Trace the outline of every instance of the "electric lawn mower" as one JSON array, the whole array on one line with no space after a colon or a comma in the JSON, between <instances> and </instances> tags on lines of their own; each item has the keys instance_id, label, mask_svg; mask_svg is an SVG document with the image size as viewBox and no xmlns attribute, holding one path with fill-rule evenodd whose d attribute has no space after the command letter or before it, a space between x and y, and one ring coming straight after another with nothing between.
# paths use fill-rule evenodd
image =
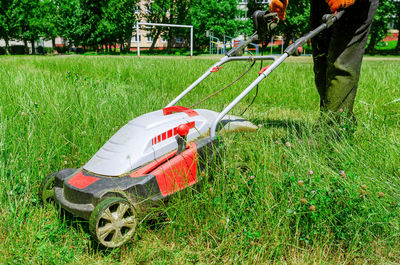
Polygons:
<instances>
[{"instance_id":1,"label":"electric lawn mower","mask_svg":"<svg viewBox=\"0 0 400 265\"><path fill-rule=\"evenodd\" d=\"M282 56L238 56L243 48L253 41L265 39L278 22L276 15L265 11L256 11L253 16L253 21L257 31L247 40L232 49L218 62L208 69L205 73L173 100L163 109L145 114L130 121L108 140L94 156L82 168L76 169L69 168L49 175L43 180L40 190L40 197L45 204L53 199L64 209L73 214L89 221L89 230L96 241L106 247L118 247L129 240L134 233L137 223L138 205L143 202L156 202L165 199L169 196L198 182L201 178L201 170L211 161L216 159L223 144L217 133L232 131L255 131L257 127L244 119L226 114L233 108L254 88L289 56L295 54L298 48L304 45L306 41L330 26L342 16L342 12L323 16L323 24L295 42L287 48ZM207 77L219 71L223 64L233 61L261 61L273 60L272 64L261 69L258 78L254 81L220 113L204 109L193 109L174 105Z\"/></svg>"}]
</instances>

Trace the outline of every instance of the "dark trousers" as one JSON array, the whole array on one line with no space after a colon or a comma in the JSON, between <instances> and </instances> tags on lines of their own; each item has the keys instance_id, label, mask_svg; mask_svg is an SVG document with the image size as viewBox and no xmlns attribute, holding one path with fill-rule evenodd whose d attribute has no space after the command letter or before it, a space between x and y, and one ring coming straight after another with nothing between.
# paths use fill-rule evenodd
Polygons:
<instances>
[{"instance_id":1,"label":"dark trousers","mask_svg":"<svg viewBox=\"0 0 400 265\"><path fill-rule=\"evenodd\" d=\"M337 113L344 112L353 116L353 107L358 85L361 65L372 21L378 6L379 0L356 0L355 4L345 9L345 13L339 21L329 29L323 32L312 39L312 44L314 65L315 81L320 97L320 106L322 112ZM314 28L321 24L321 19L324 14L332 13L329 8L325 0L311 0L311 27Z\"/></svg>"}]
</instances>

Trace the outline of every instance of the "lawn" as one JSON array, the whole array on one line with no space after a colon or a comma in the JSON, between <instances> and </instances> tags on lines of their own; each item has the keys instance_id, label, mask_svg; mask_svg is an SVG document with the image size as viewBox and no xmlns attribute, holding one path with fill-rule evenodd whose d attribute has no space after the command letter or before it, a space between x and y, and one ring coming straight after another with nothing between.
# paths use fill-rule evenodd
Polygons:
<instances>
[{"instance_id":1,"label":"lawn","mask_svg":"<svg viewBox=\"0 0 400 265\"><path fill-rule=\"evenodd\" d=\"M91 239L86 221L61 213L56 206L41 207L37 194L41 180L49 173L68 167L80 167L123 125L139 115L162 108L215 62L215 58L206 57L197 59L144 57L36 56L0 56L0 264L111 264L151 264L294 263L301 264L322 263L400 263L400 111L400 60L368 59L364 61L355 108L359 126L353 136L337 138L328 130L313 131L313 125L318 119L318 95L314 86L311 59L301 58L287 61L260 85L256 100L243 116L260 127L256 133L237 133L224 136L226 148L222 163L207 170L205 180L195 187L179 193L158 209L148 209L147 217L142 219L132 242L113 250L99 248ZM247 61L227 65L181 101L181 105L188 106L232 81L248 67ZM255 69L231 88L204 103L198 107L220 110L252 80L257 77L258 64ZM253 92L231 112L239 116L253 99ZM247 166L239 170L238 164Z\"/></svg>"}]
</instances>

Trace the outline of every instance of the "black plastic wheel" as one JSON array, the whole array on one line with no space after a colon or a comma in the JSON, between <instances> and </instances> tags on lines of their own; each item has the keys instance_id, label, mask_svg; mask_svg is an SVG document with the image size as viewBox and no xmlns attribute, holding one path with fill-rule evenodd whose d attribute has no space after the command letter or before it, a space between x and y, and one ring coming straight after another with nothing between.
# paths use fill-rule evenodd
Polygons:
<instances>
[{"instance_id":1,"label":"black plastic wheel","mask_svg":"<svg viewBox=\"0 0 400 265\"><path fill-rule=\"evenodd\" d=\"M43 180L39 189L39 196L41 200L43 206L50 204L52 202L54 202L55 198L54 184L55 180L55 173L51 173L53 174L50 174Z\"/></svg>"},{"instance_id":2,"label":"black plastic wheel","mask_svg":"<svg viewBox=\"0 0 400 265\"><path fill-rule=\"evenodd\" d=\"M91 215L89 221L89 230L94 239L100 244L106 247L111 248L118 247L130 240L136 229L137 221L135 208L128 200L116 197L106 198L97 205Z\"/></svg>"}]
</instances>

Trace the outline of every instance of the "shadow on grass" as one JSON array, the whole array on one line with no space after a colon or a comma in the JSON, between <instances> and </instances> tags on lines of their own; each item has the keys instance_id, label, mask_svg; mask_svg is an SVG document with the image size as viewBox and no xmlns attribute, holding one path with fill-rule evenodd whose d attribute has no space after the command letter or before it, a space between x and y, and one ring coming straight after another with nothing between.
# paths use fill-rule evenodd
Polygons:
<instances>
[{"instance_id":1,"label":"shadow on grass","mask_svg":"<svg viewBox=\"0 0 400 265\"><path fill-rule=\"evenodd\" d=\"M266 128L271 128L284 129L289 133L292 135L299 137L304 136L309 130L309 129L312 125L311 123L307 123L302 121L298 121L287 119L255 119L250 121L254 123L255 124L261 124Z\"/></svg>"}]
</instances>

